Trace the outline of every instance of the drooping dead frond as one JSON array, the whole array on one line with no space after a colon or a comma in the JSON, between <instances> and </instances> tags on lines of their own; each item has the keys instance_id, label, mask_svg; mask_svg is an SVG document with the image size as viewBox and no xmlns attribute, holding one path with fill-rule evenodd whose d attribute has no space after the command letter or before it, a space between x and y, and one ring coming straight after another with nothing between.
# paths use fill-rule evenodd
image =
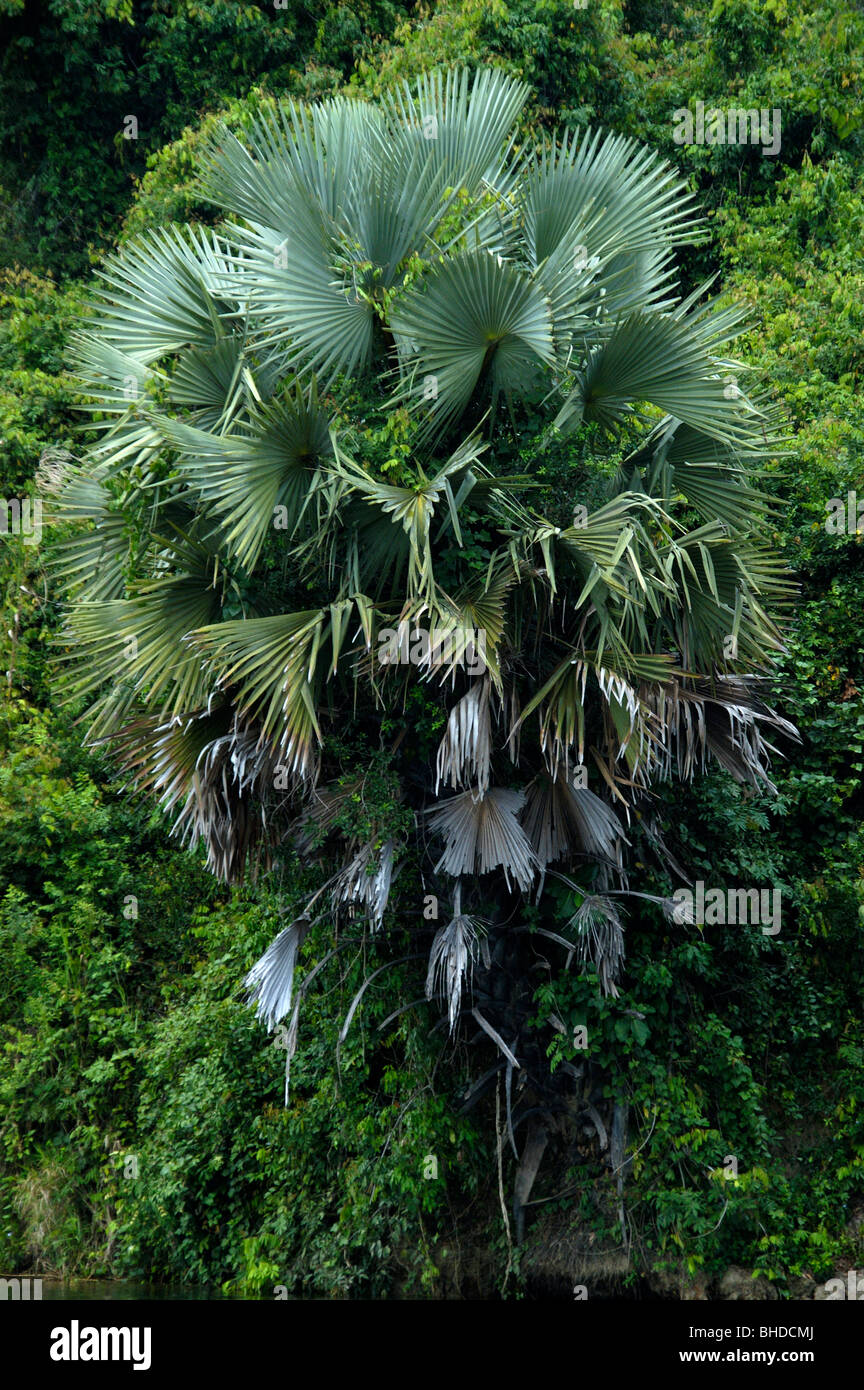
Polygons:
<instances>
[{"instance_id":1,"label":"drooping dead frond","mask_svg":"<svg viewBox=\"0 0 864 1390\"><path fill-rule=\"evenodd\" d=\"M624 928L619 909L608 897L599 895L587 895L571 920L570 926L575 927L579 934L578 954L583 963L592 962L596 967L603 994L615 997L619 994L616 985L624 959Z\"/></svg>"},{"instance_id":2,"label":"drooping dead frond","mask_svg":"<svg viewBox=\"0 0 864 1390\"><path fill-rule=\"evenodd\" d=\"M260 745L253 732L236 730L208 745L200 754L190 793L174 827L184 839L194 842L201 837L207 846L208 863L223 881L233 881L242 875L244 865L252 853L262 851L267 865L270 861L270 840L264 807L256 803L258 789L268 789L273 786L275 765L270 749Z\"/></svg>"},{"instance_id":3,"label":"drooping dead frond","mask_svg":"<svg viewBox=\"0 0 864 1390\"><path fill-rule=\"evenodd\" d=\"M457 882L454 895L454 915L450 922L438 929L431 948L426 985L426 997L431 999L436 992L447 1001L450 1032L454 1030L458 1018L463 986L469 985L482 930L477 920L461 912L461 884Z\"/></svg>"},{"instance_id":4,"label":"drooping dead frond","mask_svg":"<svg viewBox=\"0 0 864 1390\"><path fill-rule=\"evenodd\" d=\"M740 783L772 792L776 790L769 774L770 755L778 751L763 735L763 727L797 741L798 737L795 727L761 701L756 694L756 679L731 674L711 681L699 680L684 686L677 682L663 687L645 687L640 693L642 700L656 711L659 731L651 772L657 778L668 778L675 774L686 780L705 770L712 758Z\"/></svg>"},{"instance_id":5,"label":"drooping dead frond","mask_svg":"<svg viewBox=\"0 0 864 1390\"><path fill-rule=\"evenodd\" d=\"M752 692L747 690L751 704L731 703L735 698L734 677L731 691L729 682L721 683L721 699L706 698L706 743L711 756L738 781L776 794L776 787L769 775L770 754L778 752L763 736L761 726L765 726L798 742L798 732L792 724L761 704L753 702Z\"/></svg>"},{"instance_id":6,"label":"drooping dead frond","mask_svg":"<svg viewBox=\"0 0 864 1390\"><path fill-rule=\"evenodd\" d=\"M171 831L192 848L201 840L206 845L208 868L223 881L237 880L248 866L253 875L261 865L269 868L273 844L265 808L276 780L278 764L270 748L261 744L256 729L243 726L224 705L162 723L154 717L144 717L126 726L110 744L137 787L154 793L165 811L178 813Z\"/></svg>"},{"instance_id":7,"label":"drooping dead frond","mask_svg":"<svg viewBox=\"0 0 864 1390\"><path fill-rule=\"evenodd\" d=\"M572 786L561 773L556 780L542 771L528 787L526 803L521 815L521 821L538 861L543 866L575 853L583 853L621 867L621 843L628 843L618 820L609 807L589 788Z\"/></svg>"},{"instance_id":8,"label":"drooping dead frond","mask_svg":"<svg viewBox=\"0 0 864 1390\"><path fill-rule=\"evenodd\" d=\"M298 953L311 925L311 919L304 913L281 932L247 974L244 984L248 992L248 1002L255 1005L256 1015L270 1030L291 1010L294 974Z\"/></svg>"},{"instance_id":9,"label":"drooping dead frond","mask_svg":"<svg viewBox=\"0 0 864 1390\"><path fill-rule=\"evenodd\" d=\"M432 808L428 814L431 827L445 837L446 844L444 853L436 866L436 872L442 870L452 875L484 873L502 866L509 890L511 875L523 892L528 890L534 878L538 862L517 816L524 802L524 792L491 787L483 797L469 790Z\"/></svg>"},{"instance_id":10,"label":"drooping dead frond","mask_svg":"<svg viewBox=\"0 0 864 1390\"><path fill-rule=\"evenodd\" d=\"M378 851L373 844L365 844L339 874L332 892L333 907L346 906L367 915L374 931L380 928L389 898L393 872L394 842L388 839Z\"/></svg>"},{"instance_id":11,"label":"drooping dead frond","mask_svg":"<svg viewBox=\"0 0 864 1390\"><path fill-rule=\"evenodd\" d=\"M491 753L491 720L490 707L491 679L487 676L474 682L469 690L450 711L446 731L438 749L435 790L437 794L442 781L455 787L464 786L469 780L484 795L489 786Z\"/></svg>"}]
</instances>

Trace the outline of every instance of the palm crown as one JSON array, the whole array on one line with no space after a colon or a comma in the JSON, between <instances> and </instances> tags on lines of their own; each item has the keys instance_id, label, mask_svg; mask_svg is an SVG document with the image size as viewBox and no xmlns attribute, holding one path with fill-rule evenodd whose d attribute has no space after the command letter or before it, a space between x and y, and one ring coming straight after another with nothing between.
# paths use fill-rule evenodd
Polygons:
<instances>
[{"instance_id":1,"label":"palm crown","mask_svg":"<svg viewBox=\"0 0 864 1390\"><path fill-rule=\"evenodd\" d=\"M98 436L85 461L68 467L56 515L83 522L57 549L71 601L67 633L74 695L89 697L91 738L110 741L138 784L153 790L190 840L204 838L213 870L230 879L289 844L301 853L332 831L353 781L328 756L328 737L352 718L389 749L406 811L398 830L346 841L343 868L325 887L328 912L358 911L379 927L399 860L412 839L433 883L453 883L454 911L433 939L428 990L446 994L453 1022L483 933L461 900L503 877L502 890L528 893L553 865L565 875L592 864L594 890L623 884L625 827L632 807L658 778L690 777L711 758L752 786L767 782L765 726L783 724L757 697L757 674L781 643L775 615L788 596L781 568L759 540L770 503L757 484L761 460L777 450L769 416L737 385L742 371L723 352L740 327L740 310L674 293L674 247L701 235L690 197L674 170L631 140L601 133L549 137L537 150L515 144L526 87L492 69L431 76L375 107L356 100L271 106L241 141L226 131L204 151L201 189L228 220L218 227L152 229L108 261L76 349ZM620 922L611 897L570 884L580 904L574 929L610 989L621 958ZM261 1014L273 1023L289 1009L294 961L312 911L284 931L249 977ZM419 684L440 713L441 739L430 751L409 729L400 746L387 746L387 719Z\"/></svg>"}]
</instances>

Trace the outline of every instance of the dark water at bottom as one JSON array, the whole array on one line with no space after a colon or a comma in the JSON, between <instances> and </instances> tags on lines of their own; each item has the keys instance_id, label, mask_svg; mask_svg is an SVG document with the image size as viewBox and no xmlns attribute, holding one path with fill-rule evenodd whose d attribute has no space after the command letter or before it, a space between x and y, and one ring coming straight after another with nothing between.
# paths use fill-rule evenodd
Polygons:
<instances>
[{"instance_id":1,"label":"dark water at bottom","mask_svg":"<svg viewBox=\"0 0 864 1390\"><path fill-rule=\"evenodd\" d=\"M179 1286L157 1286L135 1281L83 1280L58 1281L42 1279L42 1301L128 1301L132 1300L171 1301L199 1301L224 1300L229 1297L216 1287Z\"/></svg>"}]
</instances>

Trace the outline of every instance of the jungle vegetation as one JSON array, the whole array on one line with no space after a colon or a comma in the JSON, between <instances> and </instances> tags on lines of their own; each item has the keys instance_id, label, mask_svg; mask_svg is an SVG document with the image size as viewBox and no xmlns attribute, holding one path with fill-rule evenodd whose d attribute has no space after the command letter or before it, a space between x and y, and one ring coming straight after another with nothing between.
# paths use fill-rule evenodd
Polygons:
<instances>
[{"instance_id":1,"label":"jungle vegetation","mask_svg":"<svg viewBox=\"0 0 864 1390\"><path fill-rule=\"evenodd\" d=\"M741 1265L795 1298L857 1256L862 1205L862 757L860 535L826 532L825 503L861 486L861 16L820 6L644 4L330 7L316 28L305 12L216 3L53 7L34 59L29 5L4 4L20 74L75 133L61 151L51 120L25 126L13 86L0 102L0 178L8 263L0 285L0 411L5 495L44 499L42 544L3 536L2 1011L0 1242L8 1266L343 1296L569 1294L574 1272L672 1294ZM674 145L671 111L698 101L782 109L782 150ZM683 881L772 886L783 893L781 933L677 920L670 899ZM60 105L60 50L69 48L149 131L135 142ZM454 643L412 640L436 627L460 635ZM216 37L204 58L193 39L203 23Z\"/></svg>"}]
</instances>

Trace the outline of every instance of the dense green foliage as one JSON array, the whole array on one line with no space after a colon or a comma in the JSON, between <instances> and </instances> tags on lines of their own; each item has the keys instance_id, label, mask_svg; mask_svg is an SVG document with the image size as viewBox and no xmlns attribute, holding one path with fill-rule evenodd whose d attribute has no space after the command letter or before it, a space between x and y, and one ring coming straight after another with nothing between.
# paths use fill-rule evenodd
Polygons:
<instances>
[{"instance_id":1,"label":"dense green foliage","mask_svg":"<svg viewBox=\"0 0 864 1390\"><path fill-rule=\"evenodd\" d=\"M348 81L371 94L435 61L494 59L536 86L529 122L604 122L659 146L691 174L714 219L711 243L696 254L686 273L722 267L725 290L753 306L748 360L765 378L790 427L791 451L772 466L766 485L783 502L776 538L803 588L775 691L783 712L800 727L802 743L775 764L777 798L741 796L717 773L661 806L665 842L697 878L783 887L784 927L776 940L742 928L672 927L649 909L628 919L625 988L604 1000L590 972L569 971L537 986L537 1016L588 1024L591 1059L607 1096L630 1102L632 1163L624 1193L636 1268L682 1267L717 1274L732 1263L763 1271L794 1294L796 1276L823 1278L844 1259L861 1268L860 1219L864 1203L864 627L861 536L825 534L825 502L857 488L864 499L864 405L862 405L862 15L850 7L716 0L712 5L601 2L584 11L553 1L530 5L450 1L410 20L395 9L358 17L387 39L358 54L353 45L353 8L332 7L286 48L265 46L245 10L245 46L211 44L207 73L194 72L198 13L212 7L146 6L149 156L139 197L131 207L123 147L113 143L127 108L123 6L94 6L72 33L80 64L98 49L106 66L92 81L117 83L117 121L77 126L22 117L21 92L4 100L2 185L18 267L0 283L0 439L4 495L20 495L43 449L75 446L62 346L80 300L81 284L45 280L46 268L65 275L116 232L199 212L190 185L199 109L221 107L241 127L266 89L311 92ZM411 964L383 973L368 991L336 1060L337 1039L353 994L374 964L354 958L350 941L320 988L309 989L292 1071L292 1102L282 1108L283 1054L252 1020L236 988L242 975L272 935L277 912L300 901L309 882L264 883L228 894L169 839L150 809L121 797L107 767L80 749L80 734L53 708L48 652L59 615L47 599L40 550L3 537L3 772L0 784L0 1266L229 1282L271 1297L275 1285L321 1295L503 1286L509 1251L499 1208L493 1096L458 1115L461 1087L480 1064L460 1049L455 1057L425 1010L379 1028L413 979ZM533 1195L548 1199L536 1212L567 1226L582 1222L601 1248L621 1245L614 1182L592 1143L551 1153ZM677 148L671 138L671 110L697 100L783 108L783 148L777 160L753 150ZM59 4L37 80L47 109L59 88L81 93L82 109L94 106L88 87L66 82L58 52L69 40ZM631 878L646 893L671 887L645 835L635 830ZM20 48L27 5L5 3ZM739 1162L736 1180L717 1175L730 1154ZM66 224L54 231L58 197L67 198ZM309 938L303 966L328 947ZM438 1179L424 1177L427 1155L438 1156ZM553 1050L550 1065L575 1059L574 1050Z\"/></svg>"},{"instance_id":2,"label":"dense green foliage","mask_svg":"<svg viewBox=\"0 0 864 1390\"><path fill-rule=\"evenodd\" d=\"M245 93L253 80L304 95L340 79L404 9L388 0L362 0L314 9L298 0L273 5L269 0L170 0L98 0L84 6L74 0L56 0L42 6L29 0L1 0L0 11L0 220L5 256L59 271L82 271L92 249L99 253L115 237L118 217L130 198L132 179L143 171L144 160L203 110Z\"/></svg>"}]
</instances>

